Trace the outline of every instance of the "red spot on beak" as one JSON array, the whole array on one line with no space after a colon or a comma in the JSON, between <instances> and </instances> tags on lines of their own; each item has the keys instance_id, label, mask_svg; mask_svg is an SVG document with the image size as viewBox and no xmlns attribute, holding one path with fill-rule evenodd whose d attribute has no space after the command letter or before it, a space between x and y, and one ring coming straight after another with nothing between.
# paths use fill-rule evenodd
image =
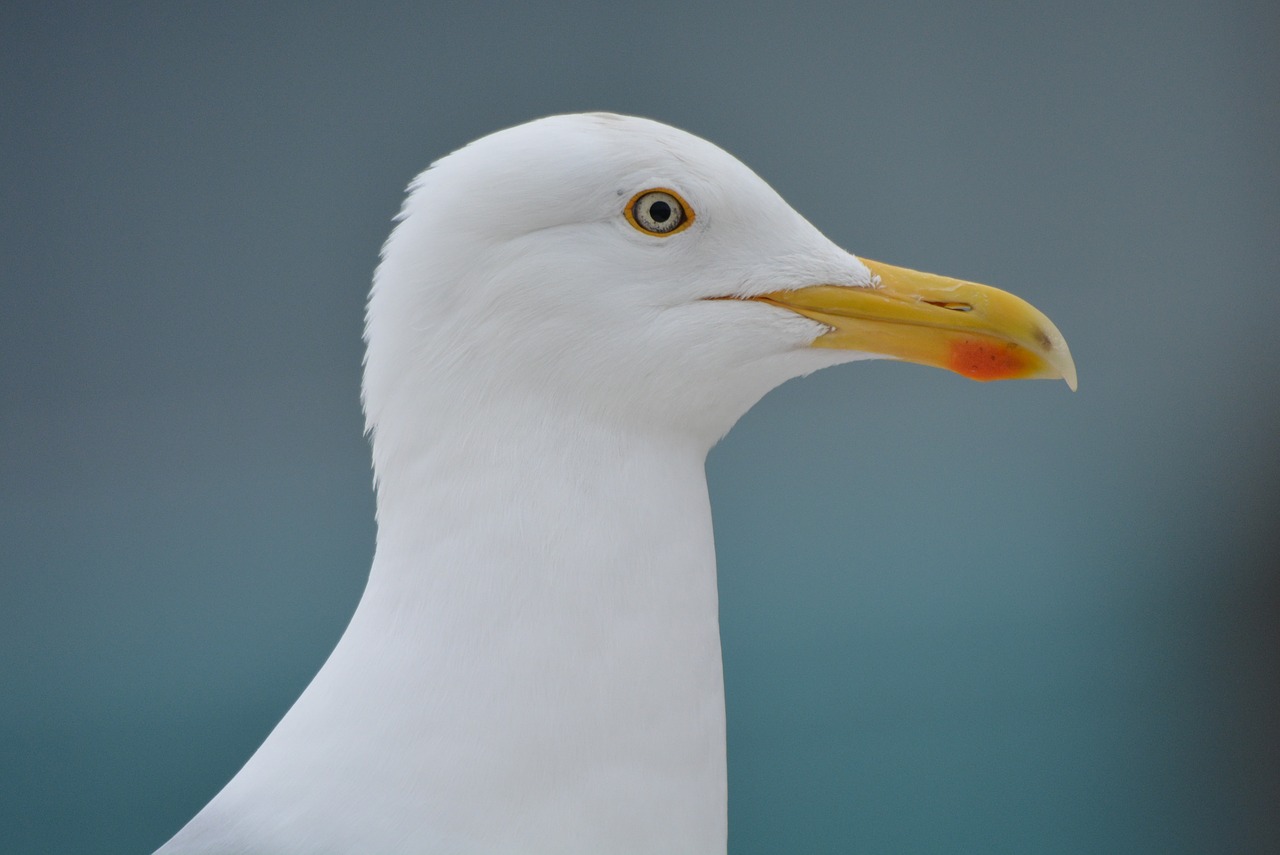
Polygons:
<instances>
[{"instance_id":1,"label":"red spot on beak","mask_svg":"<svg viewBox=\"0 0 1280 855\"><path fill-rule=\"evenodd\" d=\"M947 367L963 376L982 381L1009 379L1023 376L1028 372L1030 354L1017 344L990 339L961 339L952 343Z\"/></svg>"}]
</instances>

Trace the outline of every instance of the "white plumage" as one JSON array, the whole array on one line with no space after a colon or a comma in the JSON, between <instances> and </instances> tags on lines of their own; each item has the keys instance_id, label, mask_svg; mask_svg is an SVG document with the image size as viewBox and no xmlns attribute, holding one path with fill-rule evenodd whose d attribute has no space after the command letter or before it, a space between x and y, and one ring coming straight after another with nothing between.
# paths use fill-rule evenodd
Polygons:
<instances>
[{"instance_id":1,"label":"white plumage","mask_svg":"<svg viewBox=\"0 0 1280 855\"><path fill-rule=\"evenodd\" d=\"M367 313L364 403L372 443L378 507L377 549L366 591L344 636L316 678L238 775L159 852L168 853L544 853L593 855L726 852L725 727L713 541L703 466L708 449L766 392L789 377L872 354L841 342L813 347L837 325L773 298L819 285L859 294L879 290L869 266L829 242L750 170L710 143L658 123L605 114L552 117L491 135L441 160L415 180L375 278ZM629 213L638 194L658 188L688 206L689 226L669 234L647 233ZM1052 327L1045 359L1066 377ZM870 341L867 352L916 359Z\"/></svg>"}]
</instances>

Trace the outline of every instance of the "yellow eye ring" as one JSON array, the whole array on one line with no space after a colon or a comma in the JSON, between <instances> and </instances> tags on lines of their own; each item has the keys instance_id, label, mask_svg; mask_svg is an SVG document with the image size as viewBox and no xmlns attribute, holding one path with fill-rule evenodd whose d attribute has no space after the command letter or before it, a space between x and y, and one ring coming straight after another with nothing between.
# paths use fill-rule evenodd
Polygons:
<instances>
[{"instance_id":1,"label":"yellow eye ring","mask_svg":"<svg viewBox=\"0 0 1280 855\"><path fill-rule=\"evenodd\" d=\"M654 188L642 191L633 196L624 209L624 214L629 223L638 230L646 234L659 237L667 237L682 231L691 225L695 218L692 209L678 193L666 188Z\"/></svg>"}]
</instances>

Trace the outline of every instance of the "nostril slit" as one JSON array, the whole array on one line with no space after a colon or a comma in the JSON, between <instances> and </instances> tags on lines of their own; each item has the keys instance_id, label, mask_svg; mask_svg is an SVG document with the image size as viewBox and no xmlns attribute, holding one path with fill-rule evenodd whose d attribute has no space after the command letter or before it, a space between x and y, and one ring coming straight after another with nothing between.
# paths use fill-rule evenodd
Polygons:
<instances>
[{"instance_id":1,"label":"nostril slit","mask_svg":"<svg viewBox=\"0 0 1280 855\"><path fill-rule=\"evenodd\" d=\"M922 302L952 311L967 312L972 311L973 307L971 304L962 302L936 301L926 300Z\"/></svg>"}]
</instances>

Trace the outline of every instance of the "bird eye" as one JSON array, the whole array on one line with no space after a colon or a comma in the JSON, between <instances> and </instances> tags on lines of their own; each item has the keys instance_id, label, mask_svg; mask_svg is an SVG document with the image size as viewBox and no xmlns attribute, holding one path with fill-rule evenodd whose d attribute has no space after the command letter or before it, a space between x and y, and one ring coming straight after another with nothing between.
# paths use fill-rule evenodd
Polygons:
<instances>
[{"instance_id":1,"label":"bird eye","mask_svg":"<svg viewBox=\"0 0 1280 855\"><path fill-rule=\"evenodd\" d=\"M646 233L657 236L667 236L685 228L693 222L693 214L684 201L672 191L661 189L645 190L633 197L625 210L626 217L633 226Z\"/></svg>"}]
</instances>

